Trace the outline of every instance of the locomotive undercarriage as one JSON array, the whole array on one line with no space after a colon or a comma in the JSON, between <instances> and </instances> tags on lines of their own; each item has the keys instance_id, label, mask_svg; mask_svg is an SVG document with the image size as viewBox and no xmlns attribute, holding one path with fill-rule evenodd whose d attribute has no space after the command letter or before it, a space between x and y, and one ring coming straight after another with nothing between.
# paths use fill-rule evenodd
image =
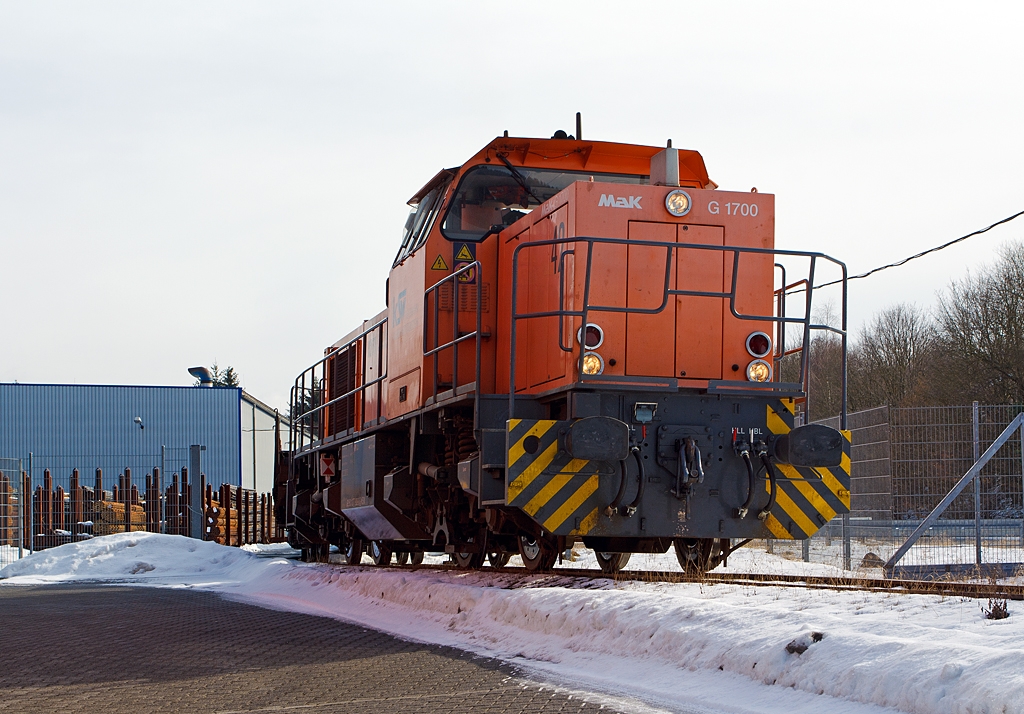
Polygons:
<instances>
[{"instance_id":1,"label":"locomotive undercarriage","mask_svg":"<svg viewBox=\"0 0 1024 714\"><path fill-rule=\"evenodd\" d=\"M501 567L516 553L530 570L548 569L576 542L594 550L601 568L612 573L625 565L630 553L664 553L674 545L680 564L688 571L707 571L727 557L737 539L808 537L848 503L848 439L838 447L847 457L842 465L835 454L816 453L814 464L836 460L832 470L779 462L779 446L797 439L791 401L777 396L676 391L669 392L569 390L539 399L517 397L514 420L508 420L507 396L469 396L360 434L357 440L311 448L293 460L288 497L288 541L309 560L326 559L331 544L358 563L365 549L376 563L417 561L426 552L448 552L461 568Z\"/></svg>"}]
</instances>

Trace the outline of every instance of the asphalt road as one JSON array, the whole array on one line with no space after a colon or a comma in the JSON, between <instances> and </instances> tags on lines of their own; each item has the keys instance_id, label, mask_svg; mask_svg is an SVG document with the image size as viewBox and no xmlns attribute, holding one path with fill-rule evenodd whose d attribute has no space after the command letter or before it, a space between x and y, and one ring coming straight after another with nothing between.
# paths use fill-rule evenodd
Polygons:
<instances>
[{"instance_id":1,"label":"asphalt road","mask_svg":"<svg viewBox=\"0 0 1024 714\"><path fill-rule=\"evenodd\" d=\"M319 617L270 610L228 601L213 594L188 590L77 584L40 587L0 587L0 712L249 712L270 711L367 713L372 712L569 712L616 711L613 707L526 681L510 665L450 648L407 642L374 630Z\"/></svg>"}]
</instances>

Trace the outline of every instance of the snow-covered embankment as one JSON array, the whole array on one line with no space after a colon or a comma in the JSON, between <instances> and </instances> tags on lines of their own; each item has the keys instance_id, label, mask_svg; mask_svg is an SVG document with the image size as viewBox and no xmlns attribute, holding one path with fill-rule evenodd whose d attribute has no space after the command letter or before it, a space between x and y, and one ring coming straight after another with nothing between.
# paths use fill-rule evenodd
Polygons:
<instances>
[{"instance_id":1,"label":"snow-covered embankment","mask_svg":"<svg viewBox=\"0 0 1024 714\"><path fill-rule=\"evenodd\" d=\"M104 537L35 554L0 571L3 584L98 580L206 588L252 603L344 619L423 641L452 645L511 660L567 682L638 695L663 704L720 704L724 688L737 711L865 711L853 702L919 713L1024 712L1024 627L1017 613L1002 622L983 619L977 601L933 597L720 585L597 582L599 588L578 588L563 579L534 578L529 587L501 588L507 578L494 574L308 566L178 537L137 533ZM824 704L818 695L840 698Z\"/></svg>"}]
</instances>

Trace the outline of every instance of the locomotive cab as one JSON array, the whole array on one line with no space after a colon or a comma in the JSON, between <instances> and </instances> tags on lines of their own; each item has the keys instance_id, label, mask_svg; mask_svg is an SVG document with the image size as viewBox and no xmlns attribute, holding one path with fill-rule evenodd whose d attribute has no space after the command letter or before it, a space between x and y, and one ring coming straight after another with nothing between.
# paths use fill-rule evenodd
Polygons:
<instances>
[{"instance_id":1,"label":"locomotive cab","mask_svg":"<svg viewBox=\"0 0 1024 714\"><path fill-rule=\"evenodd\" d=\"M332 543L346 549L354 563L368 542L375 562L443 548L463 567L502 565L518 552L527 568L547 568L576 541L596 551L602 569L621 569L630 552L664 552L674 544L681 566L690 571L712 568L733 548L733 539L810 537L833 516L849 511L849 433L818 425L799 426L797 412L806 395L810 335L818 330L844 331L812 321L815 266L841 263L821 254L775 249L773 195L718 191L697 151L564 139L536 139L497 138L460 167L441 171L416 194L388 282L388 309L324 351L325 357L297 377L292 395L293 442L288 479L289 535L307 554L320 554ZM803 264L808 274L793 281L792 261ZM784 366L799 361L790 381L783 381Z\"/></svg>"}]
</instances>

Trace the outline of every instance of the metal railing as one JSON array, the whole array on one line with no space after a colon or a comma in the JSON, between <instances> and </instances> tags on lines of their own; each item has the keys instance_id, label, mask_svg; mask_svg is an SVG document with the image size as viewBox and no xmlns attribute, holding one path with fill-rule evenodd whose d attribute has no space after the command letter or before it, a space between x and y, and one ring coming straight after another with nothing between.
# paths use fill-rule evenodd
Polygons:
<instances>
[{"instance_id":1,"label":"metal railing","mask_svg":"<svg viewBox=\"0 0 1024 714\"><path fill-rule=\"evenodd\" d=\"M383 384L387 377L387 366L384 358L386 337L384 328L389 319L384 318L359 333L343 345L332 350L298 375L292 387L290 397L290 442L296 454L324 438L323 430L325 426L320 416L325 409L357 396L363 397L368 389L376 386L376 420L380 420L383 415ZM326 371L328 363L361 342L360 360L355 373L355 387L324 402L323 396L327 380ZM377 348L377 364L380 375L366 382L368 335L378 331ZM353 413L354 431L358 431L365 422L365 398ZM319 368L320 376L316 376Z\"/></svg>"},{"instance_id":2,"label":"metal railing","mask_svg":"<svg viewBox=\"0 0 1024 714\"><path fill-rule=\"evenodd\" d=\"M579 236L527 242L517 246L513 252L512 265L509 401L509 418L514 415L516 387L517 327L520 320L557 317L559 322L559 346L564 352L578 350L576 383L613 383L621 386L634 385L649 389L678 389L679 381L674 377L652 377L596 374L588 375L583 373L583 360L586 349L581 339L578 349L563 344L564 319L579 318L581 325L587 325L590 313L660 314L669 306L671 297L706 297L727 300L732 317L745 320L770 322L782 328L789 323L802 325L802 351L799 380L793 383L776 381L761 385L739 380L709 380L709 392L731 393L756 390L758 394L771 393L781 396L802 396L808 373L809 346L812 332L821 331L837 334L842 342L842 405L846 403L847 383L847 270L844 263L819 252L797 251L612 238ZM591 304L594 247L601 245L665 249L665 263L661 305L649 308L632 308L620 305ZM785 281L785 268L783 268L783 295L805 292L802 316L787 316L785 299L778 300L779 313L771 315L744 314L737 309L737 290L741 258L745 255L783 256L809 260L806 278L789 285ZM522 251L546 248L553 251L563 246L569 247L558 257L559 301L557 310L520 312L518 303L520 256ZM672 270L678 250L714 251L733 255L729 291L684 290L672 287ZM841 327L813 323L812 316L815 271L819 260L832 264L841 270ZM582 304L579 309L566 309L565 260L567 255L575 256L576 247L581 245L587 248ZM845 409L844 405L841 426L845 429Z\"/></svg>"},{"instance_id":3,"label":"metal railing","mask_svg":"<svg viewBox=\"0 0 1024 714\"><path fill-rule=\"evenodd\" d=\"M423 336L423 357L432 357L432 387L429 399L438 400L441 392L450 391L453 397L459 392L458 345L469 340L475 340L475 362L473 388L479 394L481 373L482 327L483 283L478 260L465 265L426 289L424 293ZM471 278L476 290L475 329L469 332L461 332L459 323L460 301L460 283L468 283ZM444 343L440 343L441 286L452 284L452 339ZM440 355L450 349L452 356L452 383L448 385L439 385ZM433 325L433 340L428 339L429 326ZM433 322L427 320L432 311ZM462 387L467 390L471 385L467 384ZM445 387L440 393L439 386Z\"/></svg>"}]
</instances>

